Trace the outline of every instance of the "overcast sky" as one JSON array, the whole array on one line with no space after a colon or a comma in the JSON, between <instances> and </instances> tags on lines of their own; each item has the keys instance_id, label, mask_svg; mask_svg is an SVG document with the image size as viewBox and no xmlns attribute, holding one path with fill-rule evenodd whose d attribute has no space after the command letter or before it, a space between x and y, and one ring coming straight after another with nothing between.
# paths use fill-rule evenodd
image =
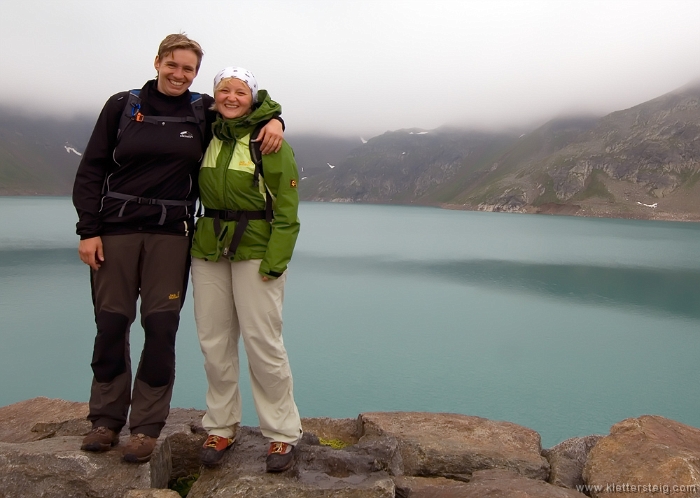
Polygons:
<instances>
[{"instance_id":1,"label":"overcast sky","mask_svg":"<svg viewBox=\"0 0 700 498\"><path fill-rule=\"evenodd\" d=\"M140 0L0 0L0 59L1 103L62 115L97 114L107 97L119 91L137 88L156 74L152 63L161 39L169 33L183 31L202 44L206 56L192 90L211 93L213 75L224 66L237 65L250 69L275 100L281 103L288 130L371 136L390 130L413 127L430 129L447 124L474 127L519 126L541 122L557 115L585 112L599 114L628 108L700 78L700 1L696 0L555 0L453 0L245 0Z\"/></svg>"}]
</instances>

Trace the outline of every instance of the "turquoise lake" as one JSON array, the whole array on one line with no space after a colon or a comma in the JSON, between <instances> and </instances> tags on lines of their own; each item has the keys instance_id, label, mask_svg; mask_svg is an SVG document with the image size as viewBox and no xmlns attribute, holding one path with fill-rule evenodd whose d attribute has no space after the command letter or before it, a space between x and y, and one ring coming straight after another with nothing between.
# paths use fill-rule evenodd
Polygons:
<instances>
[{"instance_id":1,"label":"turquoise lake","mask_svg":"<svg viewBox=\"0 0 700 498\"><path fill-rule=\"evenodd\" d=\"M420 207L301 203L302 230L288 276L284 314L284 335L295 380L295 397L302 416L354 417L366 411L415 411L452 412L514 422L538 431L546 448L569 437L608 432L611 425L625 418L654 413L700 428L700 224L452 211ZM88 268L78 260L75 228L76 214L68 197L0 197L0 406L41 395L87 402L91 377L90 362L95 331L91 305ZM192 312L192 299L188 295L178 333L176 382L172 406L203 408L206 383ZM244 425L258 425L247 382L247 368L242 365ZM137 321L130 336L136 365L144 335Z\"/></svg>"}]
</instances>

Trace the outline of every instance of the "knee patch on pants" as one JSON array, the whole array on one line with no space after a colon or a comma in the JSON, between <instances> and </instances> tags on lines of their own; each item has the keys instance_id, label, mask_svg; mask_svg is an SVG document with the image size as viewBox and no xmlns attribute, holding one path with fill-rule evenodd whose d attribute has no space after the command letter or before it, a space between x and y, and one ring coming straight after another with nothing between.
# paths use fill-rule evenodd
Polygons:
<instances>
[{"instance_id":1,"label":"knee patch on pants","mask_svg":"<svg viewBox=\"0 0 700 498\"><path fill-rule=\"evenodd\" d=\"M171 383L174 377L175 359L175 338L179 323L179 316L178 312L164 312L154 313L146 317L143 321L145 332L145 341L137 378L144 382L151 387L158 387L165 386Z\"/></svg>"},{"instance_id":2,"label":"knee patch on pants","mask_svg":"<svg viewBox=\"0 0 700 498\"><path fill-rule=\"evenodd\" d=\"M127 366L126 353L126 337L129 321L126 316L116 313L102 311L97 314L95 319L97 330L91 367L96 381L101 383L110 382L126 371Z\"/></svg>"}]
</instances>

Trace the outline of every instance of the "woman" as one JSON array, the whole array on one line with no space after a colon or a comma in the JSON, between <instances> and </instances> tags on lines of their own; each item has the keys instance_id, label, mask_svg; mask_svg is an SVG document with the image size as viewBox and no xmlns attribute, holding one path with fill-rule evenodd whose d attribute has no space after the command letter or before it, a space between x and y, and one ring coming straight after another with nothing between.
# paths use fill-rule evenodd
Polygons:
<instances>
[{"instance_id":1,"label":"woman","mask_svg":"<svg viewBox=\"0 0 700 498\"><path fill-rule=\"evenodd\" d=\"M88 418L92 423L92 431L83 439L81 450L98 452L108 450L119 442L119 433L129 417L131 436L122 450L123 459L129 462L142 462L149 459L168 414L174 379L175 359L175 339L188 276L193 204L197 195L196 180L200 161L210 137L208 130L216 114L206 111L213 101L209 95L196 96L188 90L199 70L203 53L200 45L183 34L171 34L162 41L155 59L156 79L147 82L140 91L122 92L111 97L102 110L78 169L73 190L73 201L79 216L77 232L80 236L79 253L81 260L91 267L92 293L97 330L91 366L94 374L90 397ZM136 316L136 302L141 297L141 321L145 334L144 346L133 387L129 347L129 329ZM274 148L277 140L281 143L281 123L272 121L267 132L268 144L261 149Z\"/></svg>"},{"instance_id":2,"label":"woman","mask_svg":"<svg viewBox=\"0 0 700 498\"><path fill-rule=\"evenodd\" d=\"M256 128L281 111L279 105L272 101L265 90L259 90L254 76L246 69L229 67L218 73L214 81L215 109L219 114L213 126L214 136L205 154L199 176L200 193L205 215L198 220L192 247L192 271L196 323L208 381L207 410L202 422L209 435L201 451L201 461L207 465L217 465L233 443L241 417L239 381L238 342L242 335L247 355L253 395L262 434L271 441L265 466L268 472L281 472L292 467L295 447L303 434L299 415L293 396L293 383L287 355L282 338L282 307L287 265L290 261L300 226L298 218L298 173L292 150L285 141L279 152L262 157L262 165L256 165L249 141Z\"/></svg>"}]
</instances>

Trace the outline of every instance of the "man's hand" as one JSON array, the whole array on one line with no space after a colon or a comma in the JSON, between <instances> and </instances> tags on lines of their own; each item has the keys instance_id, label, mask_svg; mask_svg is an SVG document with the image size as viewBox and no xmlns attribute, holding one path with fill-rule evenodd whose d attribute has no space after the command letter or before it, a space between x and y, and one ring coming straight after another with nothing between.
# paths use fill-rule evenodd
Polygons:
<instances>
[{"instance_id":1,"label":"man's hand","mask_svg":"<svg viewBox=\"0 0 700 498\"><path fill-rule=\"evenodd\" d=\"M101 237L97 236L92 238L84 239L80 241L78 250L80 258L85 264L89 265L92 269L97 270L100 268L102 262L104 262L103 246Z\"/></svg>"},{"instance_id":2,"label":"man's hand","mask_svg":"<svg viewBox=\"0 0 700 498\"><path fill-rule=\"evenodd\" d=\"M282 125L280 121L276 119L272 119L261 129L256 142L261 142L261 151L262 155L278 152L281 148L284 136L284 133Z\"/></svg>"}]
</instances>

